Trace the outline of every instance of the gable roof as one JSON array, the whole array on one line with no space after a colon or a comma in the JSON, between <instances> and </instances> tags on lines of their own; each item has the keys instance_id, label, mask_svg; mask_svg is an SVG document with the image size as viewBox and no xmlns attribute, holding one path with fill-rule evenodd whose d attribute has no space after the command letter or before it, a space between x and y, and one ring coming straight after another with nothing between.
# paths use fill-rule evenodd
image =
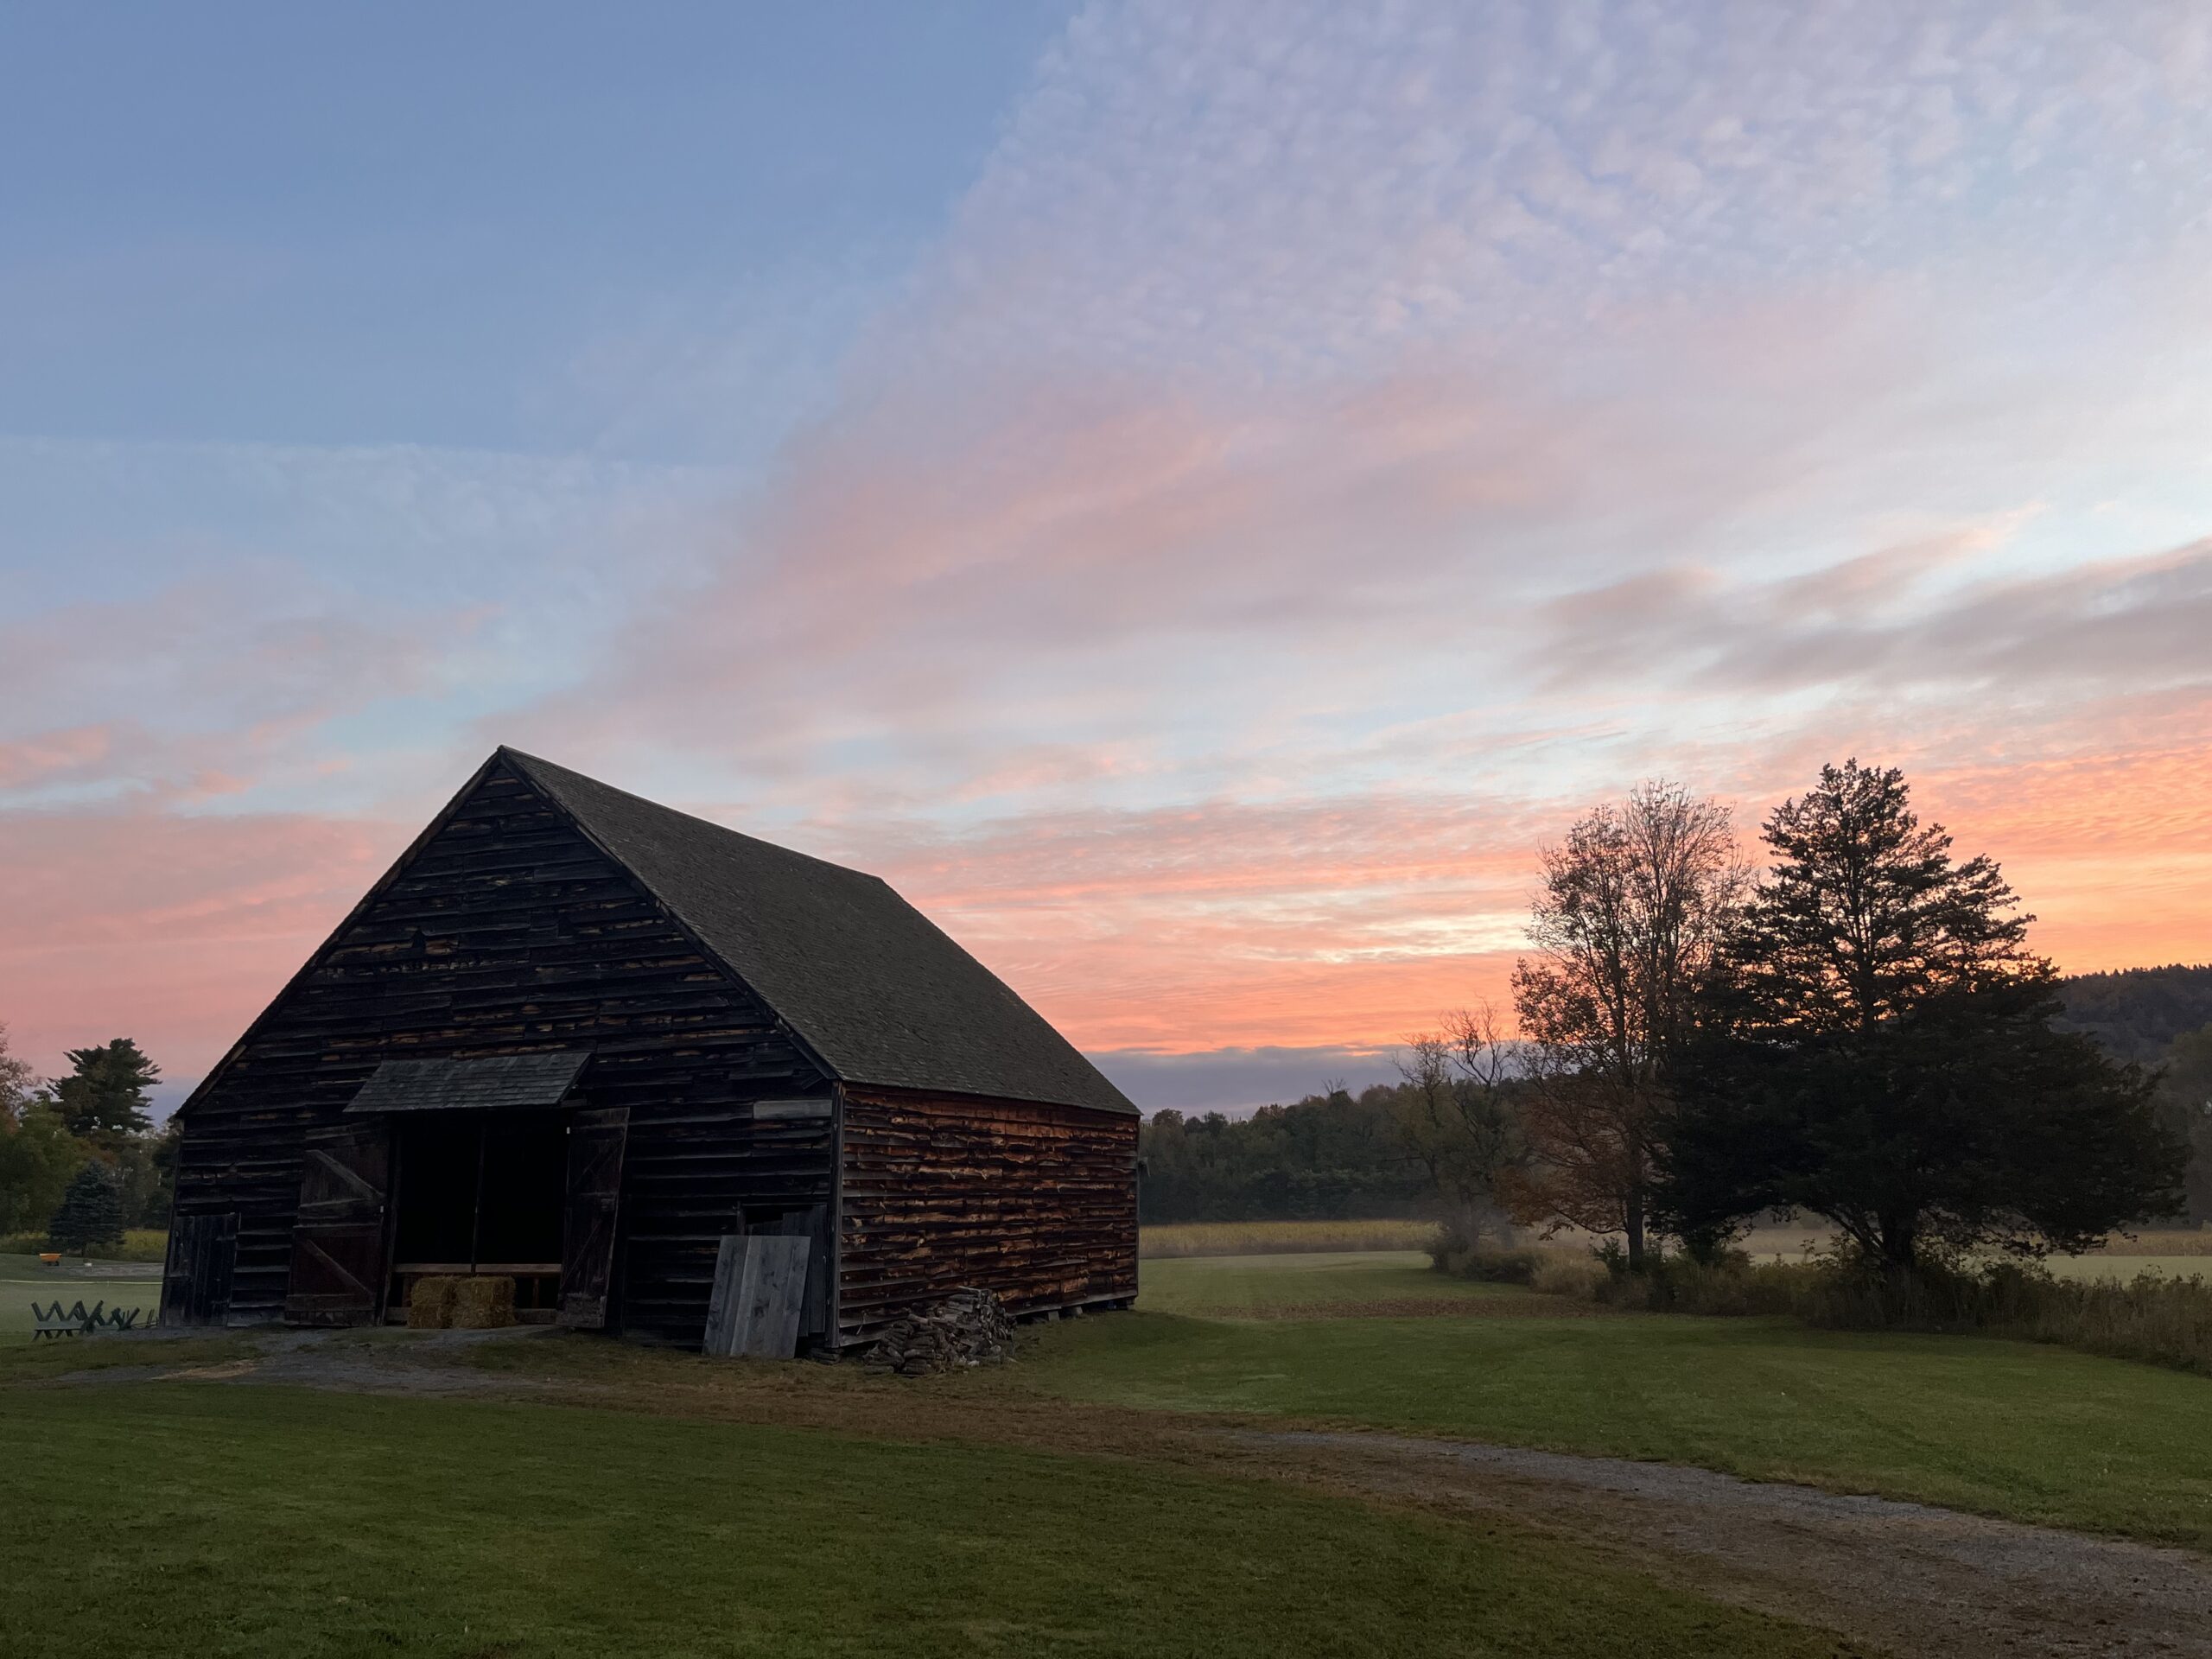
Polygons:
<instances>
[{"instance_id":1,"label":"gable roof","mask_svg":"<svg viewBox=\"0 0 2212 1659\"><path fill-rule=\"evenodd\" d=\"M776 1012L842 1081L1046 1102L1134 1115L1137 1109L1099 1071L1007 986L878 877L808 856L637 797L534 756L503 747L497 755L569 817Z\"/></svg>"}]
</instances>

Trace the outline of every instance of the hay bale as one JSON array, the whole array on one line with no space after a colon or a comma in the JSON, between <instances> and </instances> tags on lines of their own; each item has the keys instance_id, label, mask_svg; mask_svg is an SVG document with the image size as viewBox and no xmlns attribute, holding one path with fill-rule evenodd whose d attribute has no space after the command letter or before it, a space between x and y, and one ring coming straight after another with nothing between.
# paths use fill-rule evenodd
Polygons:
<instances>
[{"instance_id":1,"label":"hay bale","mask_svg":"<svg viewBox=\"0 0 2212 1659\"><path fill-rule=\"evenodd\" d=\"M451 1275L428 1275L415 1279L410 1287L408 1301L408 1325L416 1329L444 1329L453 1325L455 1298L463 1279Z\"/></svg>"},{"instance_id":2,"label":"hay bale","mask_svg":"<svg viewBox=\"0 0 2212 1659\"><path fill-rule=\"evenodd\" d=\"M516 1281L511 1276L480 1275L459 1280L452 1308L451 1326L456 1329L486 1329L515 1325Z\"/></svg>"}]
</instances>

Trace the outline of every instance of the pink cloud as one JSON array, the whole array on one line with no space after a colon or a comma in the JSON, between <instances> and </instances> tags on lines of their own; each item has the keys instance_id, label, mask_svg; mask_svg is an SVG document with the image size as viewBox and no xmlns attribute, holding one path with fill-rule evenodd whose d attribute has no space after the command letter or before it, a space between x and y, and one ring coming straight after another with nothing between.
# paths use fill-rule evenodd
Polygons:
<instances>
[{"instance_id":1,"label":"pink cloud","mask_svg":"<svg viewBox=\"0 0 2212 1659\"><path fill-rule=\"evenodd\" d=\"M216 1058L403 846L408 833L388 824L294 816L196 817L149 811L0 813L0 912L10 918L0 941L0 987L5 987L5 1016L18 1050L46 1070L59 1068L62 1049L124 1033L137 1037L175 1077L191 1077Z\"/></svg>"},{"instance_id":2,"label":"pink cloud","mask_svg":"<svg viewBox=\"0 0 2212 1659\"><path fill-rule=\"evenodd\" d=\"M92 772L107 760L115 747L118 734L112 724L98 724L48 732L35 737L12 741L0 741L0 790L26 788Z\"/></svg>"}]
</instances>

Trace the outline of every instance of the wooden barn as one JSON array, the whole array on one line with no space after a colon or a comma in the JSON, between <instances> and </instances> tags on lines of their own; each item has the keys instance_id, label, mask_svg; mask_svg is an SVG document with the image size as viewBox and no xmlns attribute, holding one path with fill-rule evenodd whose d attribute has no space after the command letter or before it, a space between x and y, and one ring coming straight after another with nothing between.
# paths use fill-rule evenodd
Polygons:
<instances>
[{"instance_id":1,"label":"wooden barn","mask_svg":"<svg viewBox=\"0 0 2212 1659\"><path fill-rule=\"evenodd\" d=\"M428 1274L511 1275L522 1318L697 1347L724 1239L743 1235L810 1237L801 1341L834 1348L865 1341L902 1313L970 1284L995 1290L1017 1313L1127 1303L1136 1288L1135 1109L1015 993L877 878L748 837L504 747L493 756L368 893L185 1103L163 1323L352 1325L403 1319L411 1284Z\"/></svg>"}]
</instances>

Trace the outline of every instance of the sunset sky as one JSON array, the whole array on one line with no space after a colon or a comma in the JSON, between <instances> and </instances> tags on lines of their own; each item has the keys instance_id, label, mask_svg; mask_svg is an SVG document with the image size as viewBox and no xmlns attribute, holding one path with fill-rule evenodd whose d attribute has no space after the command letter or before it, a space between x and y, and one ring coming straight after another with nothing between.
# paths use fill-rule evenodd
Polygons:
<instances>
[{"instance_id":1,"label":"sunset sky","mask_svg":"<svg viewBox=\"0 0 2212 1659\"><path fill-rule=\"evenodd\" d=\"M1746 830L1832 758L1904 766L1923 811L2002 861L2065 970L2212 958L2212 9L2201 4L1206 3L811 7L0 8L0 1021L43 1071L74 1044L134 1035L181 1084L197 1077L484 755L503 741L786 845L879 872L1018 988L1146 1106L1236 1107L1388 1074L1388 1047L1453 1006L1503 995L1542 843L1589 804L1660 775L1728 799Z\"/></svg>"}]
</instances>

